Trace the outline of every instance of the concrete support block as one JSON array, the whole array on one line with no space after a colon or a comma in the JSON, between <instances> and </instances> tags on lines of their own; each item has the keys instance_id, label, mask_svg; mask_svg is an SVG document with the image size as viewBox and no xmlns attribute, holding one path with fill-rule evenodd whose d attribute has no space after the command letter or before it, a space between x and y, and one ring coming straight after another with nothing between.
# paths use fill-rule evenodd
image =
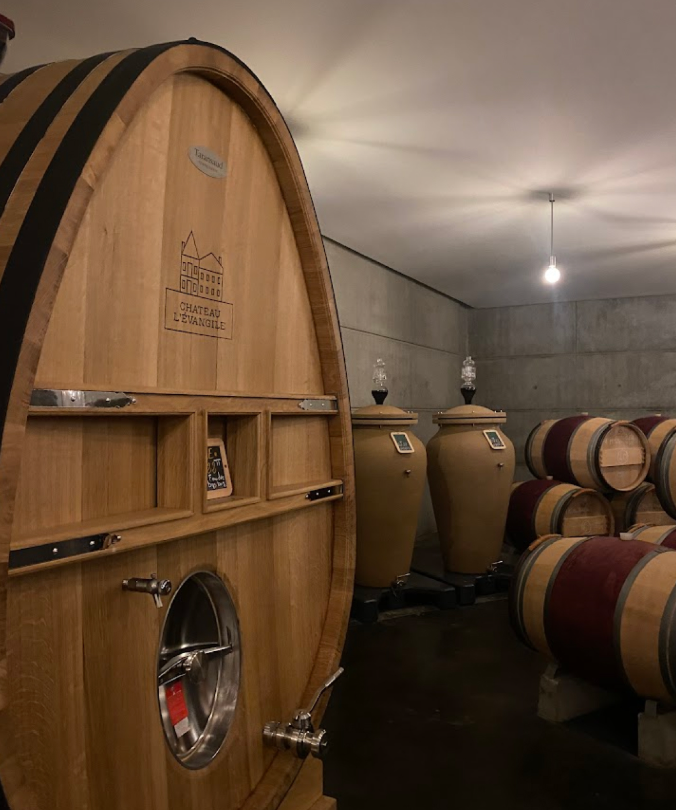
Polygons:
<instances>
[{"instance_id":1,"label":"concrete support block","mask_svg":"<svg viewBox=\"0 0 676 810\"><path fill-rule=\"evenodd\" d=\"M647 701L644 712L638 715L638 754L640 759L651 766L660 767L676 768L676 710L662 707L655 701Z\"/></svg>"},{"instance_id":2,"label":"concrete support block","mask_svg":"<svg viewBox=\"0 0 676 810\"><path fill-rule=\"evenodd\" d=\"M550 664L541 678L538 708L538 716L542 719L552 722L565 722L621 701L621 696L590 684L583 680L564 672L556 664Z\"/></svg>"}]
</instances>

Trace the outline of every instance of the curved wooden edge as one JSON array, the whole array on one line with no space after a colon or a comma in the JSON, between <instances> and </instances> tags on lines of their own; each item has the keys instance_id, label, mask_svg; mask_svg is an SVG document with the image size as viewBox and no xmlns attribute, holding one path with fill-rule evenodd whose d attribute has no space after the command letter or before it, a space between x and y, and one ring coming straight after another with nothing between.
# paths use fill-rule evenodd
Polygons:
<instances>
[{"instance_id":1,"label":"curved wooden edge","mask_svg":"<svg viewBox=\"0 0 676 810\"><path fill-rule=\"evenodd\" d=\"M588 536L576 537L564 537L560 535L552 535L533 554L534 561L525 574L525 581L523 585L522 619L525 632L533 647L551 660L556 660L550 640L548 608L553 588L563 564L576 549L592 538Z\"/></svg>"},{"instance_id":2,"label":"curved wooden edge","mask_svg":"<svg viewBox=\"0 0 676 810\"><path fill-rule=\"evenodd\" d=\"M648 443L651 455L651 463L648 478L654 482L658 474L657 465L657 459L662 444L673 430L676 428L676 419L670 418L665 418L651 429L647 435Z\"/></svg>"},{"instance_id":3,"label":"curved wooden edge","mask_svg":"<svg viewBox=\"0 0 676 810\"><path fill-rule=\"evenodd\" d=\"M618 602L618 651L625 676L633 690L639 695L672 704L676 701L676 686L669 662L673 641L670 637L674 621L673 608L674 584L676 580L676 557L670 554L645 558L646 563L637 565L637 574L632 580L624 601ZM653 621L646 621L646 617L650 617Z\"/></svg>"},{"instance_id":4,"label":"curved wooden edge","mask_svg":"<svg viewBox=\"0 0 676 810\"><path fill-rule=\"evenodd\" d=\"M539 479L547 477L547 472L544 460L544 444L548 433L557 420L543 420L531 430L527 438L524 451L525 461L529 470L534 477Z\"/></svg>"},{"instance_id":5,"label":"curved wooden edge","mask_svg":"<svg viewBox=\"0 0 676 810\"><path fill-rule=\"evenodd\" d=\"M672 492L671 481L671 471L676 439L676 428L671 430L661 443L654 463L655 473L653 481L655 485L658 498L665 512L672 518L676 518L676 503Z\"/></svg>"},{"instance_id":6,"label":"curved wooden edge","mask_svg":"<svg viewBox=\"0 0 676 810\"><path fill-rule=\"evenodd\" d=\"M626 533L633 533L641 531L648 528L652 528L652 524L636 523L627 528Z\"/></svg>"},{"instance_id":7,"label":"curved wooden edge","mask_svg":"<svg viewBox=\"0 0 676 810\"><path fill-rule=\"evenodd\" d=\"M676 531L676 525L658 525L647 523L638 523L630 527L626 532L632 535L632 539L634 539L653 544L660 545L664 542L669 535Z\"/></svg>"},{"instance_id":8,"label":"curved wooden edge","mask_svg":"<svg viewBox=\"0 0 676 810\"><path fill-rule=\"evenodd\" d=\"M567 464L572 476L580 486L596 489L608 488L601 476L597 461L598 457L598 446L603 437L613 424L612 420L604 417L587 417L586 420L577 425L572 432L569 441L567 451Z\"/></svg>"},{"instance_id":9,"label":"curved wooden edge","mask_svg":"<svg viewBox=\"0 0 676 810\"><path fill-rule=\"evenodd\" d=\"M72 193L45 263L21 349L4 425L0 479L0 662L6 663L6 613L9 540L26 418L41 348L66 264L90 199L127 128L152 92L175 73L189 72L201 75L221 88L241 106L254 123L274 165L296 238L314 319L326 393L337 397L338 420L332 420L330 440L334 476L343 480L344 498L335 505L332 585L326 620L304 700L338 667L347 629L353 586L356 526L351 418L346 370L331 278L316 215L298 152L279 110L255 76L233 56L206 44L179 44L161 53L143 70L119 104L92 151ZM301 762L286 753L278 753L244 805L242 810L271 810L277 806L299 773ZM0 673L0 777L7 790L13 784L7 711L6 665ZM21 785L10 791L13 810L23 810L20 803ZM326 700L316 715L320 719Z\"/></svg>"},{"instance_id":10,"label":"curved wooden edge","mask_svg":"<svg viewBox=\"0 0 676 810\"><path fill-rule=\"evenodd\" d=\"M563 516L563 510L577 488L574 484L563 483L557 483L543 493L534 508L532 521L535 535L539 537L560 530L559 523Z\"/></svg>"},{"instance_id":11,"label":"curved wooden edge","mask_svg":"<svg viewBox=\"0 0 676 810\"><path fill-rule=\"evenodd\" d=\"M646 511L645 503L652 499L656 508L647 510L653 515L658 509L667 517L660 504L657 497L655 485L652 483L645 482L631 492L625 493L618 493L613 498L612 502L615 507L616 504L616 516L624 529L629 526L645 521L645 518L638 517L640 513Z\"/></svg>"}]
</instances>

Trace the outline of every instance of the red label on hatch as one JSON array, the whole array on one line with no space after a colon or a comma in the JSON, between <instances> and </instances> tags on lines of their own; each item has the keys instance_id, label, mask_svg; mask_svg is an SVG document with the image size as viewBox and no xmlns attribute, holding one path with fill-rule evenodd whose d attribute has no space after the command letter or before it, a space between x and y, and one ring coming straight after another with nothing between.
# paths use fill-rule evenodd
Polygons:
<instances>
[{"instance_id":1,"label":"red label on hatch","mask_svg":"<svg viewBox=\"0 0 676 810\"><path fill-rule=\"evenodd\" d=\"M178 737L180 737L187 733L190 727L188 708L185 699L182 683L177 681L165 688L165 698L171 722Z\"/></svg>"}]
</instances>

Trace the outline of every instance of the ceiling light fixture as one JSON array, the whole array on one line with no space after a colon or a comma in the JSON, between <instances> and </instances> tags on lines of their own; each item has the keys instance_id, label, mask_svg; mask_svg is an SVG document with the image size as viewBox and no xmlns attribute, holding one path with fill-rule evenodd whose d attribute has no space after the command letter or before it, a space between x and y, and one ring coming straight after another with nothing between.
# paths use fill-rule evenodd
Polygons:
<instances>
[{"instance_id":1,"label":"ceiling light fixture","mask_svg":"<svg viewBox=\"0 0 676 810\"><path fill-rule=\"evenodd\" d=\"M554 206L555 200L554 195L551 191L549 195L549 200L551 208L550 248L550 259L549 264L544 273L544 281L550 284L556 284L560 279L561 275L560 271L557 267L556 258L554 254Z\"/></svg>"}]
</instances>

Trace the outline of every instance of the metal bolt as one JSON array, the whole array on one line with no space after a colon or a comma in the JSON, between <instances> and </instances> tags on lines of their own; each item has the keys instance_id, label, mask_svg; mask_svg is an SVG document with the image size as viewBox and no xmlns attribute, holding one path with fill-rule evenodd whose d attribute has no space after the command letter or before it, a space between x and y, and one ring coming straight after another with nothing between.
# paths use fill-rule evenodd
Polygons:
<instances>
[{"instance_id":1,"label":"metal bolt","mask_svg":"<svg viewBox=\"0 0 676 810\"><path fill-rule=\"evenodd\" d=\"M107 549L122 541L122 536L119 534L110 533L104 538L103 548Z\"/></svg>"},{"instance_id":2,"label":"metal bolt","mask_svg":"<svg viewBox=\"0 0 676 810\"><path fill-rule=\"evenodd\" d=\"M54 554L58 554L59 549L57 548L59 547L55 547L52 549L52 553Z\"/></svg>"},{"instance_id":3,"label":"metal bolt","mask_svg":"<svg viewBox=\"0 0 676 810\"><path fill-rule=\"evenodd\" d=\"M405 471L404 469L404 474L408 476L410 476L412 474L412 470L410 469L406 469Z\"/></svg>"}]
</instances>

